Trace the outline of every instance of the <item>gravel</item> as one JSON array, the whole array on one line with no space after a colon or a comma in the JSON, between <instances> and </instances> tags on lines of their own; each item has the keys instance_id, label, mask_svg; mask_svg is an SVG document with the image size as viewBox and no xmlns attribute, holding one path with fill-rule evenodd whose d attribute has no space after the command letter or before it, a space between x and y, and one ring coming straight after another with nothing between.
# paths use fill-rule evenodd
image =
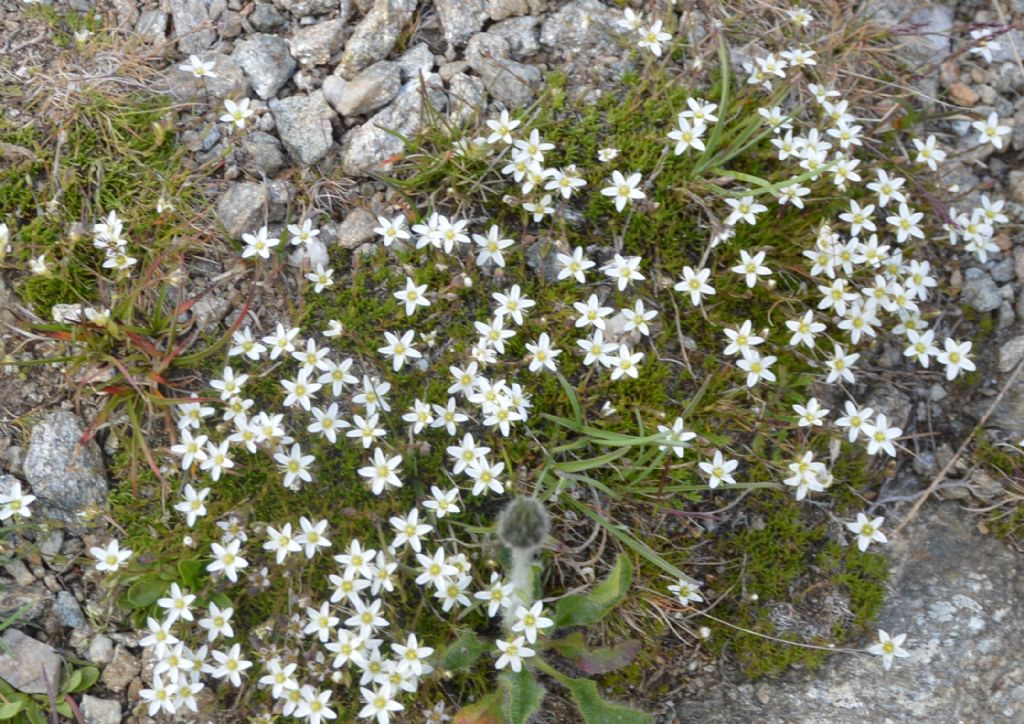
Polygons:
<instances>
[{"instance_id":1,"label":"gravel","mask_svg":"<svg viewBox=\"0 0 1024 724\"><path fill-rule=\"evenodd\" d=\"M281 143L274 135L261 131L255 131L246 135L239 143L235 158L240 168L246 173L254 177L272 176L285 167L287 160ZM262 199L259 203L259 210L262 211Z\"/></svg>"},{"instance_id":2,"label":"gravel","mask_svg":"<svg viewBox=\"0 0 1024 724\"><path fill-rule=\"evenodd\" d=\"M234 183L221 195L216 204L216 214L222 225L231 237L238 239L245 233L251 232L263 225L269 200L268 190L262 183Z\"/></svg>"},{"instance_id":3,"label":"gravel","mask_svg":"<svg viewBox=\"0 0 1024 724\"><path fill-rule=\"evenodd\" d=\"M288 42L291 55L304 67L308 67L326 64L330 60L331 56L340 50L344 43L345 20L340 19L334 19L308 26L299 28L294 31Z\"/></svg>"},{"instance_id":4,"label":"gravel","mask_svg":"<svg viewBox=\"0 0 1024 724\"><path fill-rule=\"evenodd\" d=\"M373 214L364 209L355 209L345 217L338 227L335 238L336 243L342 248L353 250L374 238L375 234L373 230L377 225L376 218Z\"/></svg>"},{"instance_id":5,"label":"gravel","mask_svg":"<svg viewBox=\"0 0 1024 724\"><path fill-rule=\"evenodd\" d=\"M100 451L94 439L82 445L81 440L86 428L79 418L67 411L58 411L49 414L32 429L30 442L24 463L24 472L33 492L38 498L34 510L43 520L56 519L72 525L80 524L78 513L91 508L105 508L107 500L107 486Z\"/></svg>"},{"instance_id":6,"label":"gravel","mask_svg":"<svg viewBox=\"0 0 1024 724\"><path fill-rule=\"evenodd\" d=\"M174 36L178 43L179 50L184 54L199 54L211 47L216 39L216 32L208 26L210 21L207 11L207 4L202 0L168 0L174 28Z\"/></svg>"},{"instance_id":7,"label":"gravel","mask_svg":"<svg viewBox=\"0 0 1024 724\"><path fill-rule=\"evenodd\" d=\"M120 724L122 720L122 711L120 703L116 700L100 698L87 694L82 697L80 708L85 724Z\"/></svg>"}]
</instances>

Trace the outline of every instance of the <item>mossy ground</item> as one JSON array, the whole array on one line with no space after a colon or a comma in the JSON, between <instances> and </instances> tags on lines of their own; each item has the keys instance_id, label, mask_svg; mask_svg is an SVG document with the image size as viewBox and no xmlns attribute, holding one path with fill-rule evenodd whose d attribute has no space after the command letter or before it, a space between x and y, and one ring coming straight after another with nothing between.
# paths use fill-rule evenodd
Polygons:
<instances>
[{"instance_id":1,"label":"mossy ground","mask_svg":"<svg viewBox=\"0 0 1024 724\"><path fill-rule=\"evenodd\" d=\"M337 318L347 331L331 345L392 384L391 406L400 415L417 399L443 400L448 379L407 366L397 374L380 362L381 331L429 327L438 333L429 359L433 372L463 361L476 336L470 323L490 315L490 294L516 283L538 304L509 346L505 360L523 360L526 343L546 331L565 352L558 360L590 423L623 433L642 434L687 412L687 427L700 436L681 462L667 462L657 476L623 483L631 457L589 474L618 497L596 496L595 510L631 532L657 555L705 581L723 624L712 623L712 650L735 657L751 675L777 673L793 663L819 664L825 654L764 639L755 633L786 637L770 619L769 602L799 605L812 585L843 591L849 601L849 616L841 617L828 636L793 640L840 645L862 632L880 606L885 574L883 557L839 545L827 535L827 524L781 490L756 490L728 513L715 512L736 494L724 489L712 494L699 491L694 459L720 447L741 461L742 479L774 486L794 450L826 451L830 435L798 429L789 405L804 401L818 367L805 355L784 356L774 369L780 381L763 393L745 388L735 367L721 356L722 328L750 319L757 330L803 314L814 285L800 256L803 244L843 201L820 181L813 213L773 209L771 222L743 228L714 255L727 260L741 248L770 250L777 286L749 289L719 261L712 268L717 294L698 310L671 288L683 265L698 266L716 221L707 173L695 171L695 157L663 154L666 133L690 94L717 100L723 79L714 77L698 88L670 63L646 65L592 105L569 101L564 78L555 75L526 123L556 145L546 165L578 164L588 185L587 201L567 204L543 227L530 222L522 208L502 201L507 189L482 158L451 153L453 130L441 127L417 142L389 182L419 219L432 210L471 219L475 232L495 223L517 242L504 271L481 275L471 260L409 250L363 256L333 248L331 262L343 279L319 296L298 278L294 322L309 337ZM181 157L165 122L165 108L147 99L86 99L74 116L52 129L2 129L3 140L35 150L35 161L0 173L0 217L17 223L20 262L46 251L62 262L52 278L26 278L20 294L44 316L56 302L100 301L108 291L96 279L98 258L87 239L69 239L68 226L116 209L148 265L173 242L180 221L155 215L160 190L174 189ZM336 548L355 537L378 549L391 538L388 516L409 508L446 477L445 438L431 431L402 450L405 487L381 499L370 494L355 475L367 453L353 445L307 440L303 446L318 458L314 482L297 495L281 489L281 472L265 457L236 454L237 467L215 484L209 514L190 530L171 508L182 482L167 469L165 485L129 445L114 463L122 482L111 494L112 516L125 531L121 541L139 554L132 576L175 575L177 561L206 555L181 543L186 534L203 543L220 538L214 522L237 513L257 541L259 525L327 516ZM612 289L604 303L621 309L640 297L659 311L638 380L611 382L583 368L572 340L572 302L582 298L571 282L552 283L529 266L523 248L554 239L585 247L594 260L607 261L614 247L643 257L646 282L624 294ZM257 630L270 647L280 640L289 615L326 596L327 557L297 565L290 577L274 577L268 590L232 590L238 630ZM593 635L607 643L642 632L652 640L677 635L653 610L704 624L664 596L665 573L636 555L640 595ZM590 493L576 483L551 498L557 544L543 554L542 592L550 597L579 584L581 562L565 551L590 534L565 496ZM566 429L537 418L524 436L491 445L505 457L512 493L533 494L549 450L572 439ZM479 611L458 619L411 592L389 617L439 648L467 625L483 631L490 625ZM597 148L618 147L628 165L613 167L660 177L646 200L628 214L615 214L608 200L597 195L611 169L595 163ZM572 408L556 377L526 373L524 362L505 361L494 367L495 375L527 381L536 411L569 417ZM870 487L870 465L857 450L844 445L831 496ZM439 526L444 535L464 541L467 530L489 530L501 503L466 498L468 515ZM407 276L440 292L435 304L408 322L392 294ZM776 181L783 175L765 142L728 161L727 169ZM273 370L260 372L245 387L259 409L275 410L283 396ZM427 681L464 700L479 696L491 683L487 665L451 683ZM622 694L662 652L649 645L635 664L607 677L603 684ZM741 128L764 100L736 87L724 127ZM219 376L226 357L218 352L189 370L199 380ZM485 534L475 563L502 560L498 546ZM592 562L599 574L610 562L615 540L598 530L608 548ZM59 131L65 131L60 173L51 152ZM249 545L251 571L265 563L257 545ZM713 534L698 524L703 515L723 522ZM183 214L191 202L176 191L172 201ZM474 279L471 287L453 282L459 271ZM728 525L757 517L764 526ZM602 452L596 445L576 451L580 456ZM720 149L739 140L727 130ZM251 686L245 697L264 696Z\"/></svg>"}]
</instances>

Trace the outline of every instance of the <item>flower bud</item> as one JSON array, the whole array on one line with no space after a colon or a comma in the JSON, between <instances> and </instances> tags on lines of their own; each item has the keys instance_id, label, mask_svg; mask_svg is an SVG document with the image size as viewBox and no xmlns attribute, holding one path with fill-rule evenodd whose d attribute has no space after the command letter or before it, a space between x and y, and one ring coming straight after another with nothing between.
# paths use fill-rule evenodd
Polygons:
<instances>
[{"instance_id":1,"label":"flower bud","mask_svg":"<svg viewBox=\"0 0 1024 724\"><path fill-rule=\"evenodd\" d=\"M503 544L514 550L530 551L540 546L547 535L550 527L548 516L543 506L535 497L517 497L507 506L498 518L498 535Z\"/></svg>"}]
</instances>

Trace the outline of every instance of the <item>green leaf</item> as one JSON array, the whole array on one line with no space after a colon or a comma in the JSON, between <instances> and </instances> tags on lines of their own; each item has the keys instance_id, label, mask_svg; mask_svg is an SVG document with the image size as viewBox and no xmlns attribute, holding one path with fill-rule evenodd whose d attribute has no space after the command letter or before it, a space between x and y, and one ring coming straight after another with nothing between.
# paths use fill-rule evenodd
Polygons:
<instances>
[{"instance_id":1,"label":"green leaf","mask_svg":"<svg viewBox=\"0 0 1024 724\"><path fill-rule=\"evenodd\" d=\"M233 604L230 598L222 592L218 592L211 595L209 600L214 603L220 608L233 607Z\"/></svg>"},{"instance_id":2,"label":"green leaf","mask_svg":"<svg viewBox=\"0 0 1024 724\"><path fill-rule=\"evenodd\" d=\"M47 720L39 704L33 701L29 701L24 710L25 716L31 724L47 724Z\"/></svg>"},{"instance_id":3,"label":"green leaf","mask_svg":"<svg viewBox=\"0 0 1024 724\"><path fill-rule=\"evenodd\" d=\"M607 673L626 666L636 658L642 646L642 641L633 639L620 642L611 647L591 647L587 645L582 632L575 632L566 637L550 641L549 646L571 662L584 673L590 676Z\"/></svg>"},{"instance_id":4,"label":"green leaf","mask_svg":"<svg viewBox=\"0 0 1024 724\"><path fill-rule=\"evenodd\" d=\"M204 566L202 561L195 559L186 559L178 562L177 567L178 572L182 581L186 587L194 591L202 587L202 575Z\"/></svg>"},{"instance_id":5,"label":"green leaf","mask_svg":"<svg viewBox=\"0 0 1024 724\"><path fill-rule=\"evenodd\" d=\"M487 648L471 630L464 630L444 651L438 659L438 666L444 670L453 671L468 670Z\"/></svg>"},{"instance_id":6,"label":"green leaf","mask_svg":"<svg viewBox=\"0 0 1024 724\"><path fill-rule=\"evenodd\" d=\"M498 692L492 692L474 703L462 708L454 715L453 724L501 724L501 700Z\"/></svg>"},{"instance_id":7,"label":"green leaf","mask_svg":"<svg viewBox=\"0 0 1024 724\"><path fill-rule=\"evenodd\" d=\"M56 711L64 717L69 719L73 717L72 709L66 699L63 699L57 703L55 707Z\"/></svg>"},{"instance_id":8,"label":"green leaf","mask_svg":"<svg viewBox=\"0 0 1024 724\"><path fill-rule=\"evenodd\" d=\"M537 682L532 673L524 667L518 672L507 671L500 676L499 680L503 697L502 710L506 724L525 724L533 714L538 711L546 693L545 688Z\"/></svg>"},{"instance_id":9,"label":"green leaf","mask_svg":"<svg viewBox=\"0 0 1024 724\"><path fill-rule=\"evenodd\" d=\"M79 684L71 690L74 692L82 692L91 688L97 681L100 675L99 668L92 666L86 666L76 671L81 677Z\"/></svg>"},{"instance_id":10,"label":"green leaf","mask_svg":"<svg viewBox=\"0 0 1024 724\"><path fill-rule=\"evenodd\" d=\"M561 627L591 624L599 620L620 603L625 596L632 580L633 568L629 560L620 553L608 576L598 584L587 594L573 594L558 601L555 608L554 621L556 627Z\"/></svg>"},{"instance_id":11,"label":"green leaf","mask_svg":"<svg viewBox=\"0 0 1024 724\"><path fill-rule=\"evenodd\" d=\"M23 708L25 704L25 699L19 699L5 703L0 704L0 720L9 720L14 718Z\"/></svg>"},{"instance_id":12,"label":"green leaf","mask_svg":"<svg viewBox=\"0 0 1024 724\"><path fill-rule=\"evenodd\" d=\"M643 712L627 707L607 702L601 698L596 683L589 679L567 679L563 682L569 690L587 724L652 724L653 720L651 716Z\"/></svg>"},{"instance_id":13,"label":"green leaf","mask_svg":"<svg viewBox=\"0 0 1024 724\"><path fill-rule=\"evenodd\" d=\"M61 692L66 693L78 690L79 685L81 684L83 675L81 670L73 670L61 687Z\"/></svg>"},{"instance_id":14,"label":"green leaf","mask_svg":"<svg viewBox=\"0 0 1024 724\"><path fill-rule=\"evenodd\" d=\"M126 597L131 606L141 609L149 607L162 597L168 586L166 581L155 575L148 575L140 578L129 588Z\"/></svg>"}]
</instances>

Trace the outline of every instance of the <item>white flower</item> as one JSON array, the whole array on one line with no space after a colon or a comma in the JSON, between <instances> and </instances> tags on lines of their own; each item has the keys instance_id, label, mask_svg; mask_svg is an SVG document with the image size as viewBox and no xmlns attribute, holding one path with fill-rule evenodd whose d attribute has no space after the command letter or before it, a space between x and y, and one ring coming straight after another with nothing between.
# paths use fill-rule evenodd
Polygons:
<instances>
[{"instance_id":1,"label":"white flower","mask_svg":"<svg viewBox=\"0 0 1024 724\"><path fill-rule=\"evenodd\" d=\"M208 77L213 78L218 78L217 74L213 72L214 62L210 61L203 61L195 55L190 55L187 63L178 66L178 69L186 72L190 72L196 78Z\"/></svg>"},{"instance_id":2,"label":"white flower","mask_svg":"<svg viewBox=\"0 0 1024 724\"><path fill-rule=\"evenodd\" d=\"M486 122L487 127L491 129L491 133L486 139L487 144L493 144L501 141L507 145L513 142L512 132L521 125L521 121L514 119L510 119L509 114L507 110L502 110L498 119L488 119Z\"/></svg>"},{"instance_id":3,"label":"white flower","mask_svg":"<svg viewBox=\"0 0 1024 724\"><path fill-rule=\"evenodd\" d=\"M217 637L222 636L226 638L232 638L234 635L233 629L230 623L234 610L232 607L221 608L215 603L211 601L208 606L207 613L207 617L200 619L198 623L199 627L208 631L208 641L213 642Z\"/></svg>"},{"instance_id":4,"label":"white flower","mask_svg":"<svg viewBox=\"0 0 1024 724\"><path fill-rule=\"evenodd\" d=\"M283 483L285 488L295 489L303 482L312 482L312 476L308 468L316 460L314 455L303 455L299 444L294 442L289 453L279 452L274 454L274 459L281 467L285 475Z\"/></svg>"},{"instance_id":5,"label":"white flower","mask_svg":"<svg viewBox=\"0 0 1024 724\"><path fill-rule=\"evenodd\" d=\"M118 540L114 539L109 542L105 548L101 547L94 547L90 549L90 555L96 559L96 570L102 572L116 572L133 554L132 549L120 549Z\"/></svg>"},{"instance_id":6,"label":"white flower","mask_svg":"<svg viewBox=\"0 0 1024 724\"><path fill-rule=\"evenodd\" d=\"M879 530L884 521L884 517L877 517L869 520L867 516L863 513L858 513L856 521L852 522L846 523L846 528L856 534L859 551L865 552L872 542L886 543L888 538Z\"/></svg>"},{"instance_id":7,"label":"white flower","mask_svg":"<svg viewBox=\"0 0 1024 724\"><path fill-rule=\"evenodd\" d=\"M680 155L690 148L699 151L705 151L705 146L702 137L706 130L706 126L698 121L691 123L690 119L680 115L677 120L679 128L668 132L669 140L677 141L673 151L674 155Z\"/></svg>"},{"instance_id":8,"label":"white flower","mask_svg":"<svg viewBox=\"0 0 1024 724\"><path fill-rule=\"evenodd\" d=\"M14 480L10 485L10 490L7 494L0 493L0 521L4 521L16 516L27 518L31 517L30 504L36 500L36 496L24 493L20 481ZM112 541L112 545L116 546L117 541ZM97 570L105 570L98 566ZM116 570L116 566L109 570Z\"/></svg>"},{"instance_id":9,"label":"white flower","mask_svg":"<svg viewBox=\"0 0 1024 724\"><path fill-rule=\"evenodd\" d=\"M227 653L215 650L210 653L217 664L210 672L213 677L230 681L236 687L241 687L241 673L252 666L252 662L242 658L240 644L235 643Z\"/></svg>"},{"instance_id":10,"label":"white flower","mask_svg":"<svg viewBox=\"0 0 1024 724\"><path fill-rule=\"evenodd\" d=\"M773 356L762 356L759 352L752 350L743 355L741 359L737 361L737 365L747 373L746 382L747 387L755 387L762 379L771 382L776 381L776 375L768 368L777 361L777 357Z\"/></svg>"},{"instance_id":11,"label":"white flower","mask_svg":"<svg viewBox=\"0 0 1024 724\"><path fill-rule=\"evenodd\" d=\"M258 256L263 259L269 259L272 248L276 246L281 242L277 237L268 237L268 230L266 226L262 226L255 234L245 233L242 237L243 241L246 245L242 252L242 258L249 258L254 256Z\"/></svg>"},{"instance_id":12,"label":"white flower","mask_svg":"<svg viewBox=\"0 0 1024 724\"><path fill-rule=\"evenodd\" d=\"M529 368L529 372L536 372L545 369L555 372L557 368L555 361L556 357L561 354L561 350L552 348L550 339L547 333L543 332L535 343L527 343L526 346L528 352Z\"/></svg>"},{"instance_id":13,"label":"white flower","mask_svg":"<svg viewBox=\"0 0 1024 724\"><path fill-rule=\"evenodd\" d=\"M391 544L393 548L398 549L403 545L407 544L417 553L421 551L421 543L420 538L434 530L431 525L419 521L419 509L412 508L405 518L394 516L388 520L397 533Z\"/></svg>"},{"instance_id":14,"label":"white flower","mask_svg":"<svg viewBox=\"0 0 1024 724\"><path fill-rule=\"evenodd\" d=\"M406 217L400 214L389 220L384 217L377 217L378 226L372 230L382 237L385 247L390 247L395 240L407 240L411 238L410 232L406 229Z\"/></svg>"},{"instance_id":15,"label":"white flower","mask_svg":"<svg viewBox=\"0 0 1024 724\"><path fill-rule=\"evenodd\" d=\"M525 637L519 636L510 641L501 639L496 641L497 647L501 654L495 663L495 668L500 671L507 666L514 672L519 672L522 668L522 659L535 656L536 652L525 645Z\"/></svg>"},{"instance_id":16,"label":"white flower","mask_svg":"<svg viewBox=\"0 0 1024 724\"><path fill-rule=\"evenodd\" d=\"M480 247L476 260L477 266L483 266L489 262L501 268L505 268L505 262L503 250L513 245L514 240L506 238L498 238L502 235L497 224L492 224L489 228L486 236L472 234L473 241Z\"/></svg>"},{"instance_id":17,"label":"white flower","mask_svg":"<svg viewBox=\"0 0 1024 724\"><path fill-rule=\"evenodd\" d=\"M698 463L700 469L709 476L708 484L711 489L717 488L721 483L731 484L735 484L735 480L731 474L738 466L738 460L726 459L720 450L715 450L714 455L711 461L703 461Z\"/></svg>"},{"instance_id":18,"label":"white flower","mask_svg":"<svg viewBox=\"0 0 1024 724\"><path fill-rule=\"evenodd\" d=\"M740 263L731 268L733 272L744 276L747 287L751 288L755 286L759 276L767 276L772 274L771 270L763 264L767 255L764 251L760 251L752 256L747 250L744 249L740 251Z\"/></svg>"},{"instance_id":19,"label":"white flower","mask_svg":"<svg viewBox=\"0 0 1024 724\"><path fill-rule=\"evenodd\" d=\"M734 226L737 222L741 220L748 224L756 224L756 215L767 211L767 206L755 202L753 196L745 196L739 199L731 198L726 198L725 202L732 210L724 222L730 226Z\"/></svg>"},{"instance_id":20,"label":"white flower","mask_svg":"<svg viewBox=\"0 0 1024 724\"><path fill-rule=\"evenodd\" d=\"M944 350L936 355L937 361L946 366L946 378L951 381L956 378L961 371L973 371L977 368L969 356L972 346L971 340L960 343L948 337L944 342Z\"/></svg>"},{"instance_id":21,"label":"white flower","mask_svg":"<svg viewBox=\"0 0 1024 724\"><path fill-rule=\"evenodd\" d=\"M196 595L187 593L180 588L177 582L173 582L170 587L169 596L158 599L157 605L167 610L167 615L166 620L170 624L180 618L186 621L193 621L193 615L191 611L191 604L196 600Z\"/></svg>"},{"instance_id":22,"label":"white flower","mask_svg":"<svg viewBox=\"0 0 1024 724\"><path fill-rule=\"evenodd\" d=\"M413 676L421 676L429 673L433 668L424 662L433 652L433 648L419 645L416 634L412 633L407 636L406 644L391 643L391 649L398 659L397 664L399 670Z\"/></svg>"},{"instance_id":23,"label":"white flower","mask_svg":"<svg viewBox=\"0 0 1024 724\"><path fill-rule=\"evenodd\" d=\"M675 593L680 603L687 605L692 602L704 602L703 596L699 593L699 589L703 584L698 581L690 582L680 578L678 582L667 587L669 591Z\"/></svg>"},{"instance_id":24,"label":"white flower","mask_svg":"<svg viewBox=\"0 0 1024 724\"><path fill-rule=\"evenodd\" d=\"M230 99L225 99L224 104L225 114L221 115L219 120L222 122L231 123L241 129L245 128L247 119L253 115L255 111L250 106L250 98L243 98L237 103Z\"/></svg>"},{"instance_id":25,"label":"white flower","mask_svg":"<svg viewBox=\"0 0 1024 724\"><path fill-rule=\"evenodd\" d=\"M214 559L207 567L207 571L212 573L223 570L224 575L233 583L237 581L237 571L248 566L248 562L239 555L241 541L236 539L231 541L225 546L215 542L211 544L211 549Z\"/></svg>"},{"instance_id":26,"label":"white flower","mask_svg":"<svg viewBox=\"0 0 1024 724\"><path fill-rule=\"evenodd\" d=\"M595 266L596 263L584 257L584 251L582 247L575 247L570 255L559 253L556 256L556 261L559 265L559 271L557 277L559 281L571 277L575 278L578 283L582 284L586 282L585 271Z\"/></svg>"},{"instance_id":27,"label":"white flower","mask_svg":"<svg viewBox=\"0 0 1024 724\"><path fill-rule=\"evenodd\" d=\"M662 44L670 40L672 36L668 33L662 31L662 20L657 20L648 28L641 28L637 31L641 39L637 43L638 47L647 49L656 57L660 57L662 53Z\"/></svg>"},{"instance_id":28,"label":"white flower","mask_svg":"<svg viewBox=\"0 0 1024 724\"><path fill-rule=\"evenodd\" d=\"M991 63L993 59L992 51L1001 49L1000 43L990 38L996 33L995 29L986 28L969 31L971 38L974 42L968 49L971 54L980 55L987 62Z\"/></svg>"},{"instance_id":29,"label":"white flower","mask_svg":"<svg viewBox=\"0 0 1024 724\"><path fill-rule=\"evenodd\" d=\"M878 634L878 642L867 649L868 652L882 657L884 670L890 670L894 657L904 658L911 654L901 647L906 638L906 634L900 634L894 637L890 637L886 631L879 629Z\"/></svg>"},{"instance_id":30,"label":"white flower","mask_svg":"<svg viewBox=\"0 0 1024 724\"><path fill-rule=\"evenodd\" d=\"M848 429L848 439L850 443L854 442L861 433L866 433L866 428L870 423L871 416L875 413L871 407L858 408L854 402L847 400L844 407L846 415L836 420L835 424L840 427Z\"/></svg>"},{"instance_id":31,"label":"white flower","mask_svg":"<svg viewBox=\"0 0 1024 724\"><path fill-rule=\"evenodd\" d=\"M815 397L811 397L805 405L795 404L791 406L798 416L798 426L803 427L822 426L823 420L830 410L822 407Z\"/></svg>"},{"instance_id":32,"label":"white flower","mask_svg":"<svg viewBox=\"0 0 1024 724\"><path fill-rule=\"evenodd\" d=\"M937 147L936 137L930 134L924 143L916 138L912 140L918 152L914 162L921 164L925 164L934 172L937 168L937 164L945 160L947 155L945 151Z\"/></svg>"},{"instance_id":33,"label":"white flower","mask_svg":"<svg viewBox=\"0 0 1024 724\"><path fill-rule=\"evenodd\" d=\"M641 180L641 174L637 172L633 173L626 177L618 170L612 172L611 185L601 189L600 193L606 196L613 197L616 210L620 212L633 200L645 198L646 194L637 188Z\"/></svg>"},{"instance_id":34,"label":"white flower","mask_svg":"<svg viewBox=\"0 0 1024 724\"><path fill-rule=\"evenodd\" d=\"M674 285L675 291L689 293L692 306L699 306L702 302L703 297L717 294L714 287L707 283L711 273L709 269L703 268L696 271L688 266L684 266L682 271L683 279Z\"/></svg>"},{"instance_id":35,"label":"white flower","mask_svg":"<svg viewBox=\"0 0 1024 724\"><path fill-rule=\"evenodd\" d=\"M630 256L624 257L616 253L613 260L603 267L602 270L607 276L617 281L617 286L620 291L624 291L631 281L643 281L646 277L638 271L642 260L640 256Z\"/></svg>"},{"instance_id":36,"label":"white flower","mask_svg":"<svg viewBox=\"0 0 1024 724\"><path fill-rule=\"evenodd\" d=\"M542 601L536 601L530 608L520 605L514 612L515 621L510 629L514 632L521 632L528 643L535 643L539 631L552 627L554 623L552 619L546 618L543 614L543 605Z\"/></svg>"},{"instance_id":37,"label":"white flower","mask_svg":"<svg viewBox=\"0 0 1024 724\"><path fill-rule=\"evenodd\" d=\"M378 348L378 352L391 358L394 371L399 371L408 359L422 358L422 354L411 345L415 336L415 330L408 330L400 337L390 332L384 332L387 345Z\"/></svg>"},{"instance_id":38,"label":"white flower","mask_svg":"<svg viewBox=\"0 0 1024 724\"><path fill-rule=\"evenodd\" d=\"M599 161L603 163L609 163L617 157L619 153L618 149L610 147L606 147L598 150L597 155Z\"/></svg>"},{"instance_id":39,"label":"white flower","mask_svg":"<svg viewBox=\"0 0 1024 724\"><path fill-rule=\"evenodd\" d=\"M142 700L148 702L148 715L154 718L160 711L165 711L169 714L176 714L175 698L178 690L177 685L164 682L158 674L154 679L152 688L140 690L139 695Z\"/></svg>"},{"instance_id":40,"label":"white flower","mask_svg":"<svg viewBox=\"0 0 1024 724\"><path fill-rule=\"evenodd\" d=\"M314 523L304 516L301 516L299 521L302 532L296 536L296 541L304 547L304 553L307 559L312 559L319 548L331 547L331 541L326 537L325 533L328 526L328 522L325 518Z\"/></svg>"},{"instance_id":41,"label":"white flower","mask_svg":"<svg viewBox=\"0 0 1024 724\"><path fill-rule=\"evenodd\" d=\"M872 422L862 424L863 431L867 439L867 452L872 455L877 454L880 450L892 457L896 457L896 451L893 443L902 433L902 429L894 426L890 428L885 413L879 413Z\"/></svg>"},{"instance_id":42,"label":"white flower","mask_svg":"<svg viewBox=\"0 0 1024 724\"><path fill-rule=\"evenodd\" d=\"M402 711L405 707L400 703L394 700L394 694L389 684L385 684L376 689L360 687L360 692L366 704L359 712L358 717L363 718L377 718L377 724L389 724L391 717L391 712Z\"/></svg>"}]
</instances>

